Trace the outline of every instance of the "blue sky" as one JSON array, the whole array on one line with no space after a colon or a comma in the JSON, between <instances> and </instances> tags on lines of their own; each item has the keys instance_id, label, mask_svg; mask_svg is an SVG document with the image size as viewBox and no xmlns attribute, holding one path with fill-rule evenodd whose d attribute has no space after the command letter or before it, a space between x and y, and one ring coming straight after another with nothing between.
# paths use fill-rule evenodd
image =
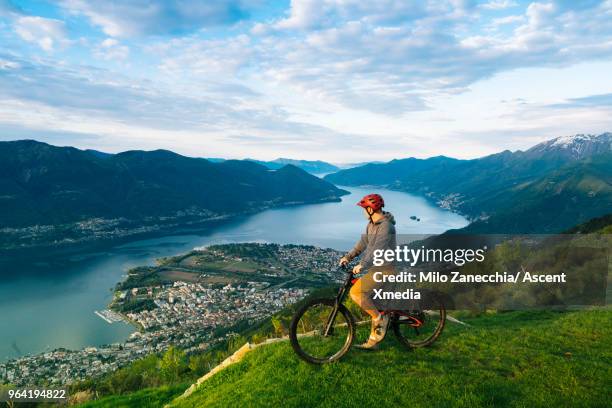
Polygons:
<instances>
[{"instance_id":1,"label":"blue sky","mask_svg":"<svg viewBox=\"0 0 612 408\"><path fill-rule=\"evenodd\" d=\"M278 156L343 162L443 155L466 158L476 157L506 149L524 149L543 140L568 134L612 132L612 1L561 1L377 0L295 0L291 1L233 0L198 1L176 0L80 0L34 1L0 0L0 140L31 138L57 144L115 152L130 149L170 149L189 156L274 159Z\"/></svg>"}]
</instances>

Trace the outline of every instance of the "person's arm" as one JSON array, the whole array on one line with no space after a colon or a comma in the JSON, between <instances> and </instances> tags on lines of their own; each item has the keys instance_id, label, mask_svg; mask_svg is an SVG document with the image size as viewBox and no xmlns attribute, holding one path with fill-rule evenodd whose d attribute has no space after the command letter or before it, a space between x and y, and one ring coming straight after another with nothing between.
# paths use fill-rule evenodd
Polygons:
<instances>
[{"instance_id":1,"label":"person's arm","mask_svg":"<svg viewBox=\"0 0 612 408\"><path fill-rule=\"evenodd\" d=\"M348 263L358 256L364 251L367 246L367 238L368 240L367 234L363 234L360 238L355 245L353 249L346 254L342 259L346 259L347 263Z\"/></svg>"},{"instance_id":2,"label":"person's arm","mask_svg":"<svg viewBox=\"0 0 612 408\"><path fill-rule=\"evenodd\" d=\"M395 233L395 226L391 223L387 222L382 224L381 224L375 236L370 237L372 241L368 247L366 252L359 263L362 268L369 268L373 266L374 251L379 249L384 250L391 248L394 241Z\"/></svg>"}]
</instances>

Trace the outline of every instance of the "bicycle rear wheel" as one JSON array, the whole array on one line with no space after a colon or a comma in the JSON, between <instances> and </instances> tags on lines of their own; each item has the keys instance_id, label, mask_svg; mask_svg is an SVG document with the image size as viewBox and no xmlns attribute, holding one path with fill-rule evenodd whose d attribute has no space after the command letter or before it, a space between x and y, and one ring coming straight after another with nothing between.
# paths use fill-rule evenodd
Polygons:
<instances>
[{"instance_id":1,"label":"bicycle rear wheel","mask_svg":"<svg viewBox=\"0 0 612 408\"><path fill-rule=\"evenodd\" d=\"M309 363L316 364L322 364L336 361L346 354L354 341L355 333L355 324L352 316L345 306L340 304L334 320L331 324L329 333L325 336L325 329L328 322L333 313L335 303L335 299L313 299L298 310L291 323L290 336L291 345L298 356Z\"/></svg>"},{"instance_id":2,"label":"bicycle rear wheel","mask_svg":"<svg viewBox=\"0 0 612 408\"><path fill-rule=\"evenodd\" d=\"M429 302L428 309L420 310L396 311L392 320L392 324L395 335L402 344L409 348L425 347L429 346L436 341L444 329L446 318L446 310L443 303L439 300L434 298Z\"/></svg>"}]
</instances>

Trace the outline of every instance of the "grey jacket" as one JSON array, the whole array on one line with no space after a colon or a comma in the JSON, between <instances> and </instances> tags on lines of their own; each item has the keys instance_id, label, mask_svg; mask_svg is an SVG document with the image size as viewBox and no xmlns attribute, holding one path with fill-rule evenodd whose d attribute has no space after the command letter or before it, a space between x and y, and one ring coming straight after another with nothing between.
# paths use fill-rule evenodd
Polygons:
<instances>
[{"instance_id":1,"label":"grey jacket","mask_svg":"<svg viewBox=\"0 0 612 408\"><path fill-rule=\"evenodd\" d=\"M373 266L374 251L378 249L384 250L389 249L395 250L396 246L396 238L395 221L393 215L388 212L383 212L384 217L379 221L375 223L369 222L366 228L366 233L362 235L359 241L355 244L354 248L345 255L349 262L358 256L363 253L360 263L365 270ZM391 264L385 262L385 266Z\"/></svg>"}]
</instances>

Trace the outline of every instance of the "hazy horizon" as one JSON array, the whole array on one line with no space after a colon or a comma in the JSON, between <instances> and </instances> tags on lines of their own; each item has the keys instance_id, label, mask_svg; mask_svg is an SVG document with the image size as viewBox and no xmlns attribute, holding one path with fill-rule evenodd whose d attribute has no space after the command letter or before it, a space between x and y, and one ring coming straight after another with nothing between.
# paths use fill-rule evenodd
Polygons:
<instances>
[{"instance_id":1,"label":"hazy horizon","mask_svg":"<svg viewBox=\"0 0 612 408\"><path fill-rule=\"evenodd\" d=\"M426 159L443 156L445 157L454 158L453 156L442 154L434 156L421 157L407 156L400 156L394 157L388 160L379 161L347 162L328 161L317 159L305 159L298 157L276 157L272 159L265 159L254 157L206 157L202 156L179 153L169 149L136 149L122 150L115 152L106 151L84 147L79 147L68 145L61 145L34 139L15 139L13 140L0 140L0 141L11 142L24 141L33 140L31 141L46 143L58 147L74 147L83 150L94 150L101 153L112 154L117 154L132 150L148 151L163 150L168 150L186 157L195 158L202 158L210 160L249 160L266 161L285 160L308 161L320 161L341 167L359 164L363 164L377 162L385 163L394 160L398 160L410 158ZM519 149L511 150L512 152L523 151L536 145L534 145L529 147L526 149ZM490 154L494 154L510 149L504 149ZM475 159L487 156L488 155L476 157L473 159ZM611 132L602 132L606 134Z\"/></svg>"}]
</instances>

